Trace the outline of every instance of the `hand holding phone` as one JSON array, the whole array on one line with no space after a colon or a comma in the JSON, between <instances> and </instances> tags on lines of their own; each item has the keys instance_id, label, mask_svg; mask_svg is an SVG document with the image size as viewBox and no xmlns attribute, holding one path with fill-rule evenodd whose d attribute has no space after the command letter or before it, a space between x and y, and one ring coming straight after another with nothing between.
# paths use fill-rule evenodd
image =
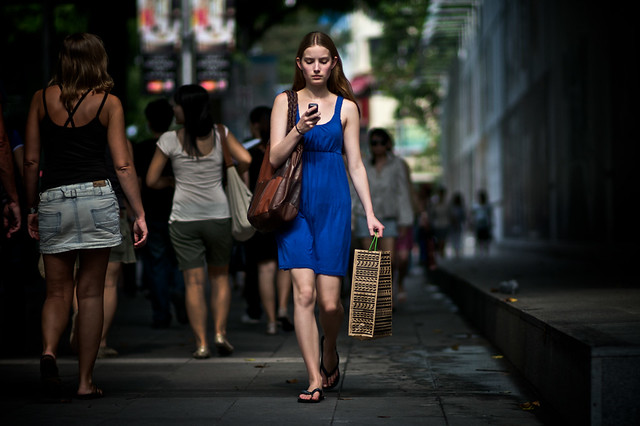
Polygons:
<instances>
[{"instance_id":1,"label":"hand holding phone","mask_svg":"<svg viewBox=\"0 0 640 426\"><path fill-rule=\"evenodd\" d=\"M318 104L316 103L309 103L308 105L308 109L311 110L311 109L315 109L316 111L313 111L312 114L316 112L318 110Z\"/></svg>"}]
</instances>

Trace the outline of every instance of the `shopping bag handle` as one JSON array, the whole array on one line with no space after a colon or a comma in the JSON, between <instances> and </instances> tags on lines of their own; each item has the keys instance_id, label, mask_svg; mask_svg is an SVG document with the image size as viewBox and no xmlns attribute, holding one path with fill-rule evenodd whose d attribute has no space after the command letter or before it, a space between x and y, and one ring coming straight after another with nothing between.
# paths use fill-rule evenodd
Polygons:
<instances>
[{"instance_id":1,"label":"shopping bag handle","mask_svg":"<svg viewBox=\"0 0 640 426\"><path fill-rule=\"evenodd\" d=\"M375 232L371 242L370 246L368 250L371 251L373 246L373 250L376 251L377 251L378 234Z\"/></svg>"}]
</instances>

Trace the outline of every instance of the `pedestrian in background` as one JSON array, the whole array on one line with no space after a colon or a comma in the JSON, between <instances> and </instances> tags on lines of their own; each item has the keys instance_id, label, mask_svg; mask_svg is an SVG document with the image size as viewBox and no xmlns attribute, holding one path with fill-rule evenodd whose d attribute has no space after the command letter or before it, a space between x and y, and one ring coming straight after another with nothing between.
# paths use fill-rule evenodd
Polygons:
<instances>
[{"instance_id":1,"label":"pedestrian in background","mask_svg":"<svg viewBox=\"0 0 640 426\"><path fill-rule=\"evenodd\" d=\"M489 252L490 245L492 238L492 231L493 225L492 210L491 206L488 202L487 192L483 189L477 191L477 203L472 206L471 225L474 230L476 243L476 254L487 255Z\"/></svg>"},{"instance_id":2,"label":"pedestrian in background","mask_svg":"<svg viewBox=\"0 0 640 426\"><path fill-rule=\"evenodd\" d=\"M179 130L166 132L160 137L146 177L146 183L150 188L161 189L175 185L169 228L170 237L177 256L178 264L184 275L187 314L196 339L196 350L192 356L197 359L209 358L211 354L207 334L207 306L205 292L208 276L211 287L211 302L215 331L214 343L220 355L229 355L235 350L227 338L227 324L231 298L229 279L229 266L233 241L231 233L231 219L229 206L223 185L224 164L221 143L221 136L214 127L213 119L209 111L209 93L199 85L191 84L179 87L174 96L174 110L176 123L184 125ZM232 157L240 174L248 168L251 158L249 153L228 129L224 126L225 137ZM175 178L162 176L162 171L169 160L172 165Z\"/></svg>"},{"instance_id":3,"label":"pedestrian in background","mask_svg":"<svg viewBox=\"0 0 640 426\"><path fill-rule=\"evenodd\" d=\"M436 256L436 247L433 227L430 216L432 199L431 194L431 186L428 184L422 184L418 193L419 207L419 213L417 223L417 236L420 252L420 263L430 271L437 269Z\"/></svg>"},{"instance_id":4,"label":"pedestrian in background","mask_svg":"<svg viewBox=\"0 0 640 426\"><path fill-rule=\"evenodd\" d=\"M449 234L449 238L451 245L455 257L458 258L462 255L464 233L466 225L467 216L467 212L462 194L457 190L453 195L449 207L449 221L450 225Z\"/></svg>"},{"instance_id":5,"label":"pedestrian in background","mask_svg":"<svg viewBox=\"0 0 640 426\"><path fill-rule=\"evenodd\" d=\"M258 293L267 318L266 335L276 335L278 324L282 327L283 331L293 331L294 327L288 317L288 305L290 300L292 284L289 271L278 269L278 250L274 232L257 232L251 238L244 243L246 258L246 275L244 293L254 292ZM254 192L270 134L270 126L271 108L264 106L260 106L253 109L250 113L250 122L258 125L252 127L255 136L259 137L259 143L254 145L249 149L252 159L248 172L248 187ZM256 296L247 294L247 298L252 299Z\"/></svg>"},{"instance_id":6,"label":"pedestrian in background","mask_svg":"<svg viewBox=\"0 0 640 426\"><path fill-rule=\"evenodd\" d=\"M414 217L413 208L409 191L407 169L402 159L391 152L393 143L391 136L384 128L372 128L368 134L370 157L364 162L369 182L373 209L379 217L385 228L385 238L379 240L379 249L383 251L391 251L392 265L397 263L396 242L399 238L407 238L407 233L411 234ZM356 218L355 223L355 236L360 239L361 248L368 248L371 242L371 238L364 210L360 207L355 209ZM397 303L406 300L406 293L403 286L403 280L395 280L398 286L396 299Z\"/></svg>"},{"instance_id":7,"label":"pedestrian in background","mask_svg":"<svg viewBox=\"0 0 640 426\"><path fill-rule=\"evenodd\" d=\"M308 372L309 386L298 395L298 402L317 403L324 399L324 391L338 386L340 377L337 339L344 315L341 299L341 282L348 268L351 234L351 202L347 170L366 213L367 228L370 235L377 233L381 237L385 228L374 215L366 172L359 150L359 111L349 82L344 75L341 59L334 43L329 36L320 32L312 32L303 37L296 54L293 90L297 92L296 125L287 133L288 96L283 92L276 97L272 110L270 141L270 162L275 167L280 166L301 141L304 145L302 163L303 177L299 212L296 219L276 231L280 269L291 270L294 299L294 321L297 339ZM316 301L319 308L319 320L324 334L320 340L315 314ZM346 156L347 169L343 159L343 152ZM318 105L310 107L311 102Z\"/></svg>"},{"instance_id":8,"label":"pedestrian in background","mask_svg":"<svg viewBox=\"0 0 640 426\"><path fill-rule=\"evenodd\" d=\"M111 248L122 242L119 224L118 203L106 170L105 149L109 146L118 179L135 215L133 227L135 246L140 248L147 240L147 230L133 161L127 146L124 124L124 113L119 99L109 93L114 84L107 71L107 56L101 40L93 34L77 33L65 38L59 56L58 66L49 86L34 93L27 121L24 172L27 201L29 234L39 241L45 269L47 293L42 312L43 349L40 365L42 382L53 390L59 390L60 380L56 363L58 344L68 322L74 288L74 264L79 257L80 268L77 276L79 381L76 396L81 399L102 397L103 393L93 382L92 374L100 342L103 322L103 300L105 276ZM41 148L43 153L42 179L38 198Z\"/></svg>"},{"instance_id":9,"label":"pedestrian in background","mask_svg":"<svg viewBox=\"0 0 640 426\"><path fill-rule=\"evenodd\" d=\"M450 226L449 204L447 198L447 190L444 186L440 186L437 191L437 193L430 201L429 217L431 225L433 229L437 255L442 258L445 258L446 252L446 247Z\"/></svg>"},{"instance_id":10,"label":"pedestrian in background","mask_svg":"<svg viewBox=\"0 0 640 426\"><path fill-rule=\"evenodd\" d=\"M167 99L159 98L148 103L144 111L151 137L134 145L134 158L141 186L142 201L145 209L149 236L147 245L139 251L143 269L143 286L148 288L152 311L152 328L162 329L170 326L172 319L171 308L172 304L177 321L181 324L188 324L185 302L184 276L178 267L175 253L169 237L169 219L172 206L174 189L172 185L159 190L148 187L145 180L148 169L156 149L156 143L160 136L170 128L174 118L173 108ZM172 178L173 174L171 163L167 162L161 173L162 177Z\"/></svg>"}]
</instances>

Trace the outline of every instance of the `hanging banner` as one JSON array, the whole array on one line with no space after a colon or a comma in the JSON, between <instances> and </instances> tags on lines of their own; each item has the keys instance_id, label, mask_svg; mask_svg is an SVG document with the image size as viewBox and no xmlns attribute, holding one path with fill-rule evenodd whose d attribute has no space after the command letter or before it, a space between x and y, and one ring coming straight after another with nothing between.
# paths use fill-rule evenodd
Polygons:
<instances>
[{"instance_id":1,"label":"hanging banner","mask_svg":"<svg viewBox=\"0 0 640 426\"><path fill-rule=\"evenodd\" d=\"M138 12L138 29L140 37L140 50L142 54L142 60L144 91L149 94L165 94L174 92L177 82L178 59L181 46L181 19L180 0L137 0Z\"/></svg>"},{"instance_id":2,"label":"hanging banner","mask_svg":"<svg viewBox=\"0 0 640 426\"><path fill-rule=\"evenodd\" d=\"M233 0L191 0L192 24L194 39L196 70L196 82L202 86L210 92L223 92L229 85L230 52L235 48L235 9Z\"/></svg>"}]
</instances>

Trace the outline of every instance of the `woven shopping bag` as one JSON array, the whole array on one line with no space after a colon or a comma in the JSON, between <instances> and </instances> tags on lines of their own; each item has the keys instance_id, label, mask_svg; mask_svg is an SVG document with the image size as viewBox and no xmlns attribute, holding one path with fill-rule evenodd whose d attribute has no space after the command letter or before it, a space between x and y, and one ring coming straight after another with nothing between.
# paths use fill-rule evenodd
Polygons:
<instances>
[{"instance_id":1,"label":"woven shopping bag","mask_svg":"<svg viewBox=\"0 0 640 426\"><path fill-rule=\"evenodd\" d=\"M368 250L355 249L354 256L349 315L348 335L361 340L373 339L392 335L392 282L391 251L377 251L377 233L373 238Z\"/></svg>"}]
</instances>

